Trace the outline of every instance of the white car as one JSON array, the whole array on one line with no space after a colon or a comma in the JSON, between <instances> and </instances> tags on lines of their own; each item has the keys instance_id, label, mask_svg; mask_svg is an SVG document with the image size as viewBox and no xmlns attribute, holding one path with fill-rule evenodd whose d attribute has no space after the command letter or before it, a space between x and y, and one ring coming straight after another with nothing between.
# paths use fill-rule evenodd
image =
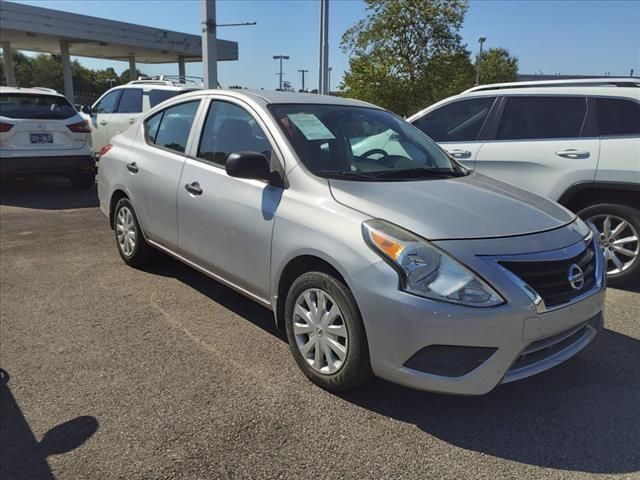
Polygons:
<instances>
[{"instance_id":1,"label":"white car","mask_svg":"<svg viewBox=\"0 0 640 480\"><path fill-rule=\"evenodd\" d=\"M91 106L83 106L82 111L86 119L90 122L91 130L91 136L94 154L98 159L102 148L109 143L112 137L124 131L142 115L160 103L177 95L202 88L193 83L179 83L180 79L172 80L167 76L162 76L157 79L149 79L141 78L111 89L106 92Z\"/></svg>"},{"instance_id":2,"label":"white car","mask_svg":"<svg viewBox=\"0 0 640 480\"><path fill-rule=\"evenodd\" d=\"M11 176L63 176L69 178L76 188L88 188L95 184L95 163L91 154L89 125L63 95L46 88L28 88L0 87L0 175L4 178Z\"/></svg>"},{"instance_id":3,"label":"white car","mask_svg":"<svg viewBox=\"0 0 640 480\"><path fill-rule=\"evenodd\" d=\"M520 187L558 202L577 213L598 231L598 237L606 258L609 283L615 286L640 284L640 78L607 78L600 79L513 83L478 86L437 103L409 117L408 121L432 138L453 157L481 173Z\"/></svg>"}]
</instances>

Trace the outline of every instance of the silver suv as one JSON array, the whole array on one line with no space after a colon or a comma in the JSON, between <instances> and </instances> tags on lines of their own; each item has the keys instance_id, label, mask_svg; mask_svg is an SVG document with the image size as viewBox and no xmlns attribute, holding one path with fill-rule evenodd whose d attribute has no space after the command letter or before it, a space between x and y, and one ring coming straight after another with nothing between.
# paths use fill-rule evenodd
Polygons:
<instances>
[{"instance_id":1,"label":"silver suv","mask_svg":"<svg viewBox=\"0 0 640 480\"><path fill-rule=\"evenodd\" d=\"M372 374L413 388L461 394L483 394L503 383L531 376L561 363L583 349L602 328L605 281L601 249L587 225L562 206L470 170L449 157L423 133L400 118L373 105L347 99L292 93L207 90L180 95L150 112L105 148L99 172L98 188L101 209L109 219L122 260L133 267L149 262L159 249L273 310L276 323L284 327L293 356L305 375L323 388L340 391L360 384ZM389 153L384 140L358 155L353 153L356 146L372 138L392 138L404 146L404 154Z\"/></svg>"},{"instance_id":2,"label":"silver suv","mask_svg":"<svg viewBox=\"0 0 640 480\"><path fill-rule=\"evenodd\" d=\"M640 286L640 79L607 77L599 79L521 82L478 86L437 103L407 119L436 141L459 161L481 173L520 187L558 202L575 212L595 229L606 260L609 284L615 286Z\"/></svg>"}]
</instances>

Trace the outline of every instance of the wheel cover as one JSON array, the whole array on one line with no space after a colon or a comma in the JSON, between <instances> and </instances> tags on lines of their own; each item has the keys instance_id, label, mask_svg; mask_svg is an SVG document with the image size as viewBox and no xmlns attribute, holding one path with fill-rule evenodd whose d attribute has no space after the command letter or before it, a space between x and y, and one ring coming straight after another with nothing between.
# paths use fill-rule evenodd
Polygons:
<instances>
[{"instance_id":1,"label":"wheel cover","mask_svg":"<svg viewBox=\"0 0 640 480\"><path fill-rule=\"evenodd\" d=\"M300 294L296 300L293 315L293 330L297 347L307 364L315 371L326 375L333 374L340 370L346 360L349 348L347 327L340 309L332 297L322 290L318 289L308 289Z\"/></svg>"},{"instance_id":2,"label":"wheel cover","mask_svg":"<svg viewBox=\"0 0 640 480\"><path fill-rule=\"evenodd\" d=\"M638 259L640 252L640 238L638 233L630 223L623 219L617 216L608 214L600 214L587 218L587 222L592 229L596 231L599 242L604 255L608 275L617 275L629 269Z\"/></svg>"},{"instance_id":3,"label":"wheel cover","mask_svg":"<svg viewBox=\"0 0 640 480\"><path fill-rule=\"evenodd\" d=\"M132 212L127 206L123 206L118 211L116 219L116 230L118 245L121 252L127 257L132 256L135 250L137 237L135 224Z\"/></svg>"}]
</instances>

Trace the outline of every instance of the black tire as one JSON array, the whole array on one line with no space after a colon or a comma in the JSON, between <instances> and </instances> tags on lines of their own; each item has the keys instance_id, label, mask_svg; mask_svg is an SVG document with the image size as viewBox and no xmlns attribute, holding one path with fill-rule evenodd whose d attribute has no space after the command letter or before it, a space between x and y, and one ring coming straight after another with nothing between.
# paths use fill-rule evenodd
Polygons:
<instances>
[{"instance_id":1,"label":"black tire","mask_svg":"<svg viewBox=\"0 0 640 480\"><path fill-rule=\"evenodd\" d=\"M113 222L113 226L115 234L116 245L119 253L124 262L128 265L136 268L148 265L155 258L156 250L147 243L140 227L134 208L128 198L122 198L117 203L114 211ZM124 252L119 240L119 233L117 225L120 211L126 207L131 214L133 222L133 228L135 232L135 242L131 253Z\"/></svg>"},{"instance_id":2,"label":"black tire","mask_svg":"<svg viewBox=\"0 0 640 480\"><path fill-rule=\"evenodd\" d=\"M88 189L95 185L95 172L89 172L81 171L73 174L70 178L70 180L74 188L81 189Z\"/></svg>"},{"instance_id":3,"label":"black tire","mask_svg":"<svg viewBox=\"0 0 640 480\"><path fill-rule=\"evenodd\" d=\"M308 272L297 278L291 286L287 295L285 307L285 324L287 337L291 351L296 362L305 375L315 384L328 391L337 392L352 389L364 383L372 377L366 334L359 310L351 292L343 282L326 273L320 272ZM334 373L321 373L313 369L304 358L297 345L296 337L293 331L294 311L296 301L300 295L310 289L317 289L327 293L335 302L342 314L341 316L347 331L348 347L345 359L341 367Z\"/></svg>"},{"instance_id":4,"label":"black tire","mask_svg":"<svg viewBox=\"0 0 640 480\"><path fill-rule=\"evenodd\" d=\"M640 211L629 206L613 203L603 203L590 205L580 210L577 214L585 221L607 215L618 217L628 223L635 231L636 235L640 235ZM635 260L630 266L620 273L607 275L608 286L624 288L636 288L640 287L640 256L636 256ZM634 251L638 246L638 242L625 245ZM611 246L603 245L603 249Z\"/></svg>"}]
</instances>

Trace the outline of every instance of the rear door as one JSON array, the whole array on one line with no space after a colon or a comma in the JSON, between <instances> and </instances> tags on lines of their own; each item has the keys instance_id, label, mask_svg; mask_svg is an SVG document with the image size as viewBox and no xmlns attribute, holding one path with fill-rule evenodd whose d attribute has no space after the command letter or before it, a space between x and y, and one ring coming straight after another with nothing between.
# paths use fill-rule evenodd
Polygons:
<instances>
[{"instance_id":1,"label":"rear door","mask_svg":"<svg viewBox=\"0 0 640 480\"><path fill-rule=\"evenodd\" d=\"M92 147L94 152L99 152L103 146L107 144L110 137L108 129L112 114L116 111L122 93L122 89L117 89L109 92L99 99L92 107L91 118L90 122L91 126L91 133Z\"/></svg>"},{"instance_id":2,"label":"rear door","mask_svg":"<svg viewBox=\"0 0 640 480\"><path fill-rule=\"evenodd\" d=\"M484 97L476 97L453 101L445 104L415 119L411 123L429 136L457 160L472 168L478 152L483 143L481 133L496 100L496 96L488 96Z\"/></svg>"},{"instance_id":3,"label":"rear door","mask_svg":"<svg viewBox=\"0 0 640 480\"><path fill-rule=\"evenodd\" d=\"M108 133L107 144L112 137L124 131L132 125L142 113L143 109L142 101L143 97L143 90L140 88L124 88L122 92L117 108L111 115L107 128Z\"/></svg>"},{"instance_id":4,"label":"rear door","mask_svg":"<svg viewBox=\"0 0 640 480\"><path fill-rule=\"evenodd\" d=\"M567 188L576 183L594 179L599 157L599 139L587 124L588 102L586 96L534 95L505 96L499 108L491 138L485 141L476 158L476 171L557 201Z\"/></svg>"},{"instance_id":5,"label":"rear door","mask_svg":"<svg viewBox=\"0 0 640 480\"><path fill-rule=\"evenodd\" d=\"M0 115L5 125L10 125L2 135L0 149L9 153L28 155L53 156L64 154L60 151L78 149L85 146L87 139L87 133L74 132L67 126L82 121L75 109L64 97L56 95L17 93L3 93L0 97Z\"/></svg>"},{"instance_id":6,"label":"rear door","mask_svg":"<svg viewBox=\"0 0 640 480\"><path fill-rule=\"evenodd\" d=\"M145 119L137 141L133 143L129 151L128 163L122 167L128 169L129 189L135 193L135 207L147 237L171 249L177 247L177 201L176 197L181 174L185 160L185 152L191 139L191 128L198 110L200 99L196 99L170 106Z\"/></svg>"}]
</instances>

